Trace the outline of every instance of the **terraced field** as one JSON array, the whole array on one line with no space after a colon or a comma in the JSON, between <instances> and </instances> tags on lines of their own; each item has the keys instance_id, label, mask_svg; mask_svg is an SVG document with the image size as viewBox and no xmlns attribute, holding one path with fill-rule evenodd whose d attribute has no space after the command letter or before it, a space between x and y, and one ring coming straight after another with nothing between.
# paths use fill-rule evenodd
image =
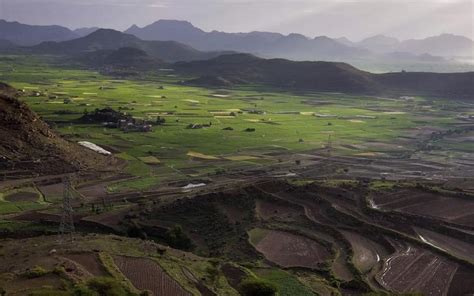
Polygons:
<instances>
[{"instance_id":1,"label":"terraced field","mask_svg":"<svg viewBox=\"0 0 474 296\"><path fill-rule=\"evenodd\" d=\"M374 203L374 206L384 209L396 210L396 211L429 217L434 217L449 222L462 225L470 226L474 225L474 201L468 199L448 197L441 194L435 194L427 192L410 192L401 190L377 196L373 199Z\"/></svg>"},{"instance_id":2,"label":"terraced field","mask_svg":"<svg viewBox=\"0 0 474 296\"><path fill-rule=\"evenodd\" d=\"M132 283L136 288L145 291L151 291L153 295L166 295L187 296L192 295L185 290L174 280L167 275L157 263L147 258L135 258L118 256L113 259L120 270Z\"/></svg>"},{"instance_id":3,"label":"terraced field","mask_svg":"<svg viewBox=\"0 0 474 296\"><path fill-rule=\"evenodd\" d=\"M284 267L298 267L317 268L319 264L330 258L330 254L323 246L316 242L305 237L282 231L264 230L257 230L262 232L254 242L256 249L260 252L270 261ZM252 233L251 231L250 236L252 242Z\"/></svg>"}]
</instances>

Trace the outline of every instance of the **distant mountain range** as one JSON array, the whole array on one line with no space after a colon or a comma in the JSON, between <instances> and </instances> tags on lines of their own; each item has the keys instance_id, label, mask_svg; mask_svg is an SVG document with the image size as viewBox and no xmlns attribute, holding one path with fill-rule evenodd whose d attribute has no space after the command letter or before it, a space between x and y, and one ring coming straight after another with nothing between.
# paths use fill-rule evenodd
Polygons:
<instances>
[{"instance_id":1,"label":"distant mountain range","mask_svg":"<svg viewBox=\"0 0 474 296\"><path fill-rule=\"evenodd\" d=\"M8 22L4 20L0 20L0 40L7 40L19 46L30 46L38 44L45 41L61 41L70 40L78 37L79 36L67 28L55 25L51 26L46 26L28 25L15 22Z\"/></svg>"},{"instance_id":2,"label":"distant mountain range","mask_svg":"<svg viewBox=\"0 0 474 296\"><path fill-rule=\"evenodd\" d=\"M74 30L73 32L79 37L84 37L100 29L101 28L95 27L85 27L83 28L79 28Z\"/></svg>"},{"instance_id":3,"label":"distant mountain range","mask_svg":"<svg viewBox=\"0 0 474 296\"><path fill-rule=\"evenodd\" d=\"M206 51L215 50L227 50L255 54L262 57L278 57L296 60L328 60L351 59L368 57L370 53L368 50L347 46L327 37L317 37L313 39L308 38L300 34L291 34L286 36L278 33L262 32L238 33L228 33L215 31L207 32L193 26L191 23L183 21L161 20L143 28L140 28L134 25L125 32L136 36L144 40L171 40L190 45L197 49Z\"/></svg>"},{"instance_id":4,"label":"distant mountain range","mask_svg":"<svg viewBox=\"0 0 474 296\"><path fill-rule=\"evenodd\" d=\"M117 50L121 48L134 48L142 51L152 58L170 63L180 61L202 60L212 58L230 52L205 52L197 50L189 46L173 41L144 41L132 35L109 29L99 29L84 37L62 42L44 42L38 45L24 49L33 53L46 54L69 55L80 55L86 53L91 53L97 51L104 51Z\"/></svg>"},{"instance_id":5,"label":"distant mountain range","mask_svg":"<svg viewBox=\"0 0 474 296\"><path fill-rule=\"evenodd\" d=\"M71 55L82 55L96 51L111 51L126 47L139 49L156 61L169 63L184 61L204 60L231 53L249 53L264 58L281 58L297 61L325 61L346 62L361 68L379 72L408 70L413 71L459 72L472 71L474 66L468 63L472 58L474 45L472 40L465 37L446 34L419 40L402 41L381 35L354 42L346 38L333 39L325 36L311 38L298 34L286 35L268 32L228 33L215 31L206 32L185 21L161 20L142 28L133 25L124 33L109 29L100 29L96 27L80 28L73 31L60 26L34 26L0 20L0 50L5 53L29 53ZM450 56L467 56L460 63ZM143 56L132 61L144 66ZM89 59L102 58L105 52Z\"/></svg>"},{"instance_id":6,"label":"distant mountain range","mask_svg":"<svg viewBox=\"0 0 474 296\"><path fill-rule=\"evenodd\" d=\"M206 32L186 21L166 20L160 20L140 29L135 24L124 32L148 41L174 41L185 44L201 51L230 51L250 53L263 57L272 58L277 57L298 60L345 60L368 59L385 59L385 55L395 52L410 55L410 59L415 59L419 55L428 55L444 57L461 56L474 56L474 42L466 37L449 34L444 34L417 40L413 39L404 41L381 35L371 37L358 42L354 42L346 38L333 39L328 37L322 36L311 38L298 34L283 35L279 33L265 32L229 33L216 31ZM98 30L97 27L80 28L73 31L67 28L59 26L44 26L28 25L0 20L0 40L6 40L21 46L32 46L48 41L66 41L86 36Z\"/></svg>"},{"instance_id":7,"label":"distant mountain range","mask_svg":"<svg viewBox=\"0 0 474 296\"><path fill-rule=\"evenodd\" d=\"M450 34L442 34L442 35L430 37L423 39L412 39L403 41L399 41L398 39L380 35L368 38L356 43L349 43L342 41L349 45L367 49L376 53L403 52L417 54L428 54L438 56L450 57L457 56L474 56L474 42L470 39L466 37Z\"/></svg>"},{"instance_id":8,"label":"distant mountain range","mask_svg":"<svg viewBox=\"0 0 474 296\"><path fill-rule=\"evenodd\" d=\"M278 57L296 60L339 60L373 58L373 54L385 54L395 52L402 52L414 55L433 55L449 57L454 56L474 56L474 42L467 37L445 34L424 39L400 41L397 39L381 35L365 39L359 42L353 42L346 38L333 39L323 36L311 38L298 34L283 35L278 33L262 32L238 33L228 33L215 31L206 32L185 21L165 20L160 20L152 24L141 28L134 25L124 32L137 36L144 40L172 40L186 44L201 50L230 50L251 53L266 57Z\"/></svg>"}]
</instances>

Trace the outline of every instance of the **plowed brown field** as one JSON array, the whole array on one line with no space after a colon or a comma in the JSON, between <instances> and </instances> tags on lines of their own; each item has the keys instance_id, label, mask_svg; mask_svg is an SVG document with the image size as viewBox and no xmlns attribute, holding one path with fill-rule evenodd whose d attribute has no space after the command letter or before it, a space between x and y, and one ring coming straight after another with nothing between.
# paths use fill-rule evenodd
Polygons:
<instances>
[{"instance_id":1,"label":"plowed brown field","mask_svg":"<svg viewBox=\"0 0 474 296\"><path fill-rule=\"evenodd\" d=\"M298 267L317 268L319 263L321 263L330 258L330 254L322 245L317 242L302 236L293 234L288 232L270 230L260 241L256 246L256 249L260 252L270 261L284 267Z\"/></svg>"},{"instance_id":2,"label":"plowed brown field","mask_svg":"<svg viewBox=\"0 0 474 296\"><path fill-rule=\"evenodd\" d=\"M182 288L178 283L162 270L162 268L155 262L150 259L144 258L127 257L121 256L117 256L113 259L120 270L130 281L136 288L143 291L147 290L152 292L156 296L160 296L164 295L169 296L190 296L191 294Z\"/></svg>"}]
</instances>

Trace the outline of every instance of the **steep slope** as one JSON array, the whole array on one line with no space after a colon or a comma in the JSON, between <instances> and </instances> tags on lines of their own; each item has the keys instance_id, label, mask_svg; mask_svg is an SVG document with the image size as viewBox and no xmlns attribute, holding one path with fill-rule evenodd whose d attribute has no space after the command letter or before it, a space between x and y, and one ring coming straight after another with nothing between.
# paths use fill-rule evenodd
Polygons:
<instances>
[{"instance_id":1,"label":"steep slope","mask_svg":"<svg viewBox=\"0 0 474 296\"><path fill-rule=\"evenodd\" d=\"M228 81L235 84L250 83L266 84L277 87L294 89L351 93L404 95L409 94L422 94L472 99L474 95L474 72L462 73L407 73L403 72L382 74L374 74L359 70L345 63L323 62L297 62L280 59L263 59L247 54L236 54L234 55L226 55L206 61L199 61L187 63L177 63L174 67L178 72L204 77L203 79L191 80L190 83L196 83L214 81Z\"/></svg>"},{"instance_id":2,"label":"steep slope","mask_svg":"<svg viewBox=\"0 0 474 296\"><path fill-rule=\"evenodd\" d=\"M4 20L0 20L0 39L8 40L18 45L27 46L35 45L47 41L62 41L69 40L79 37L75 33L65 27L57 26L39 26L22 24L17 22L9 22Z\"/></svg>"},{"instance_id":3,"label":"steep slope","mask_svg":"<svg viewBox=\"0 0 474 296\"><path fill-rule=\"evenodd\" d=\"M201 52L189 46L172 41L144 41L132 35L109 29L100 29L84 37L64 42L46 42L29 49L35 53L42 53L66 55L72 55L101 50L115 50L126 47L136 48L142 50L152 57L169 62L184 61L213 58L223 53L221 52Z\"/></svg>"},{"instance_id":4,"label":"steep slope","mask_svg":"<svg viewBox=\"0 0 474 296\"><path fill-rule=\"evenodd\" d=\"M107 169L110 165L114 163L114 159L105 157L73 143L66 141L52 131L35 113L30 110L28 106L14 97L17 91L5 84L0 83L0 139L9 139L0 141L0 169L4 169L27 170L35 173L56 174L78 170L99 169Z\"/></svg>"}]
</instances>

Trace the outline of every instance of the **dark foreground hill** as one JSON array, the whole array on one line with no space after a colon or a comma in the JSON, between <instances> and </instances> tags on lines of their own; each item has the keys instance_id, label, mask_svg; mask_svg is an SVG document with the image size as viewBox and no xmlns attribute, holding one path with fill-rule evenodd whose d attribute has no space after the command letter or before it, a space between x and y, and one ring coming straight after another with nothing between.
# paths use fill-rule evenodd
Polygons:
<instances>
[{"instance_id":1,"label":"dark foreground hill","mask_svg":"<svg viewBox=\"0 0 474 296\"><path fill-rule=\"evenodd\" d=\"M132 35L126 34L110 29L100 29L84 37L64 42L46 42L30 48L29 51L33 53L65 55L77 55L100 50L115 50L126 47L139 49L147 53L150 57L168 62L203 60L215 57L224 53L222 52L203 52L186 45L173 41L144 41Z\"/></svg>"},{"instance_id":2,"label":"dark foreground hill","mask_svg":"<svg viewBox=\"0 0 474 296\"><path fill-rule=\"evenodd\" d=\"M84 169L104 169L109 167L115 161L111 158L103 156L69 141L63 139L52 131L35 113L31 111L27 105L15 98L16 90L5 84L0 83L0 140L0 169L28 170L38 173L56 174ZM15 163L15 168L11 167L11 163Z\"/></svg>"},{"instance_id":3,"label":"dark foreground hill","mask_svg":"<svg viewBox=\"0 0 474 296\"><path fill-rule=\"evenodd\" d=\"M191 80L190 83L198 84L204 80L208 86L210 81L228 81L234 84L251 83L264 84L282 88L321 91L368 94L395 94L399 95L414 94L421 94L443 96L451 96L471 98L474 96L474 72L462 73L408 73L404 72L381 74L375 74L363 71L345 63L323 62L298 62L281 59L263 59L247 54L237 54L233 55L225 55L209 60L175 64L175 69L179 72L193 75L206 77L206 79ZM219 79L213 79L209 77L216 77Z\"/></svg>"}]
</instances>

